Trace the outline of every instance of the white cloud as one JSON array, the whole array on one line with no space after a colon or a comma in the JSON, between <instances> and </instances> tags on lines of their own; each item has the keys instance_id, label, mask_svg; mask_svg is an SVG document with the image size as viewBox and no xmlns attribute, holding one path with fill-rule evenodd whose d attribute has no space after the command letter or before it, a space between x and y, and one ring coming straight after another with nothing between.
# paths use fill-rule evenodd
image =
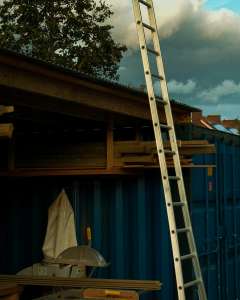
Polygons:
<instances>
[{"instance_id":1,"label":"white cloud","mask_svg":"<svg viewBox=\"0 0 240 300\"><path fill-rule=\"evenodd\" d=\"M191 79L190 79L185 82L185 83L174 80L170 80L168 83L168 87L170 95L174 94L178 96L183 95L189 95L194 93L196 89L197 85L197 83ZM156 94L161 95L159 81L155 81L154 85L154 89L156 93Z\"/></svg>"},{"instance_id":2,"label":"white cloud","mask_svg":"<svg viewBox=\"0 0 240 300\"><path fill-rule=\"evenodd\" d=\"M169 78L176 79L169 82L169 88L170 94L176 94L184 102L190 104L198 105L202 104L214 106L224 104L224 100L227 99L229 104L235 104L240 103L240 92L239 73L240 63L239 59L240 47L240 14L225 8L211 10L207 10L203 5L204 1L190 0L154 0L160 37L164 59L166 72ZM118 37L122 42L132 49L132 54L124 62L129 70L128 74L125 72L123 77L125 82L132 80L133 77L139 86L144 79L138 74L143 74L139 54L135 25L133 19L131 1L123 0L124 5L117 0L108 0L115 4L114 10L118 12L120 7L126 5L128 6L124 14L118 14L119 26L115 28L116 32L122 30ZM159 92L159 86L155 83L156 92ZM194 81L190 79L194 77Z\"/></svg>"},{"instance_id":3,"label":"white cloud","mask_svg":"<svg viewBox=\"0 0 240 300\"><path fill-rule=\"evenodd\" d=\"M234 36L236 37L239 42L239 36L237 36L240 32L240 15L237 14L229 9L221 8L221 9L213 11L202 11L201 17L200 30L202 33L203 37L204 37L209 40L215 41L220 39L224 36L227 35L233 42L234 40Z\"/></svg>"},{"instance_id":4,"label":"white cloud","mask_svg":"<svg viewBox=\"0 0 240 300\"><path fill-rule=\"evenodd\" d=\"M170 93L179 94L190 94L194 92L196 88L196 82L190 79L185 83L183 82L179 82L175 80L171 80L168 84L168 86Z\"/></svg>"},{"instance_id":5,"label":"white cloud","mask_svg":"<svg viewBox=\"0 0 240 300\"><path fill-rule=\"evenodd\" d=\"M176 32L183 20L189 16L194 12L200 9L202 5L203 0L172 0L164 1L154 0L155 11L157 19L157 22L161 29L160 33L161 37L167 37L171 35ZM119 41L126 44L129 47L137 48L137 39L136 26L134 20L132 4L132 0L106 0L112 7L113 12L114 10L114 15L112 19L112 23L114 27L113 33L115 38ZM144 9L143 10L143 16L145 16Z\"/></svg>"},{"instance_id":6,"label":"white cloud","mask_svg":"<svg viewBox=\"0 0 240 300\"><path fill-rule=\"evenodd\" d=\"M165 64L165 68L169 78L175 78L168 83L170 95L177 96L186 103L200 106L207 110L218 111L231 117L239 113L240 91L239 72L240 64L239 60L240 46L240 15L228 9L223 8L208 10L202 5L208 0L153 0L157 19ZM118 41L127 45L129 49L122 63L128 70L121 70L121 79L125 84L140 85L144 80L141 61L139 54L137 35L134 19L131 0L105 0L112 5L112 8L115 13L112 20L114 38ZM159 93L159 83L154 84L156 93ZM217 7L225 1L222 0L215 0Z\"/></svg>"},{"instance_id":7,"label":"white cloud","mask_svg":"<svg viewBox=\"0 0 240 300\"><path fill-rule=\"evenodd\" d=\"M114 27L113 31L113 35L116 40L127 45L128 47L137 44L136 28L135 25L133 16L132 5L132 1L126 0L120 0L122 1L114 0L107 0L106 2L111 5L114 14L112 18L111 23Z\"/></svg>"},{"instance_id":8,"label":"white cloud","mask_svg":"<svg viewBox=\"0 0 240 300\"><path fill-rule=\"evenodd\" d=\"M218 102L222 97L231 96L235 95L240 97L240 82L238 83L233 82L235 81L229 80L224 80L222 83L214 87L203 91L199 93L198 98L206 103L208 102L212 104L213 103L218 103Z\"/></svg>"},{"instance_id":9,"label":"white cloud","mask_svg":"<svg viewBox=\"0 0 240 300\"><path fill-rule=\"evenodd\" d=\"M161 38L166 38L171 36L180 30L186 23L190 22L189 29L198 34L199 36L209 40L216 40L221 39L223 35L228 34L231 39L238 34L238 40L239 42L240 30L240 16L232 11L227 9L223 9L208 11L202 7L205 0L167 0L169 1L161 0L154 0L155 9L157 20L159 27L159 33ZM136 30L133 16L132 1L128 0L107 0L107 3L111 4L114 14L112 21L114 28L113 32L116 39L124 43L129 47L137 47L137 41Z\"/></svg>"}]
</instances>

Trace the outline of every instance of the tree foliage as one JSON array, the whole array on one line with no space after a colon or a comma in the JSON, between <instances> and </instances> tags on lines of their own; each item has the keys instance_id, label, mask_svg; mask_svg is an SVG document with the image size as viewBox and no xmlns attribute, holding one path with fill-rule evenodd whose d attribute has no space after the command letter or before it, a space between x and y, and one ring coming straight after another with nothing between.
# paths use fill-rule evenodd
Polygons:
<instances>
[{"instance_id":1,"label":"tree foliage","mask_svg":"<svg viewBox=\"0 0 240 300\"><path fill-rule=\"evenodd\" d=\"M0 47L7 48L36 57L43 60L97 76L114 79L118 79L118 66L126 47L115 42L112 37L111 32L112 26L107 23L112 14L110 7L106 4L104 0L30 0L5 0L0 7Z\"/></svg>"}]
</instances>

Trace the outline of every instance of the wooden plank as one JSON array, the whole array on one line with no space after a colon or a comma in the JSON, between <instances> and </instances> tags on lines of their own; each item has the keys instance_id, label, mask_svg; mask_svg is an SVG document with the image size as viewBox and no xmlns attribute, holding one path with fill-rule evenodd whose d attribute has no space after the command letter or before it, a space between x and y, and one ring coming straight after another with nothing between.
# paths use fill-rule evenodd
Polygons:
<instances>
[{"instance_id":1,"label":"wooden plank","mask_svg":"<svg viewBox=\"0 0 240 300\"><path fill-rule=\"evenodd\" d=\"M115 142L114 144L116 151L116 152L120 152L124 154L129 153L151 153L156 151L156 146L155 141L123 141L119 142ZM208 141L186 141L178 140L177 142L179 149L180 154L188 153L198 154L205 153L215 153L215 145L213 144L209 144ZM169 142L165 142L164 145L165 148L169 148L170 146Z\"/></svg>"},{"instance_id":2,"label":"wooden plank","mask_svg":"<svg viewBox=\"0 0 240 300\"><path fill-rule=\"evenodd\" d=\"M210 143L206 140L179 140L179 146L181 147L182 145L186 146L187 145L196 145L194 144L199 145L207 145Z\"/></svg>"},{"instance_id":3,"label":"wooden plank","mask_svg":"<svg viewBox=\"0 0 240 300\"><path fill-rule=\"evenodd\" d=\"M4 115L5 114L14 112L14 107L12 106L8 106L0 105L0 116Z\"/></svg>"},{"instance_id":4,"label":"wooden plank","mask_svg":"<svg viewBox=\"0 0 240 300\"><path fill-rule=\"evenodd\" d=\"M124 155L120 161L123 161L121 162L129 164L132 163L140 163L149 164L153 164L157 163L157 159L156 158L155 160L153 155L126 155L125 157Z\"/></svg>"},{"instance_id":5,"label":"wooden plank","mask_svg":"<svg viewBox=\"0 0 240 300\"><path fill-rule=\"evenodd\" d=\"M97 169L93 168L85 169L66 169L62 168L56 169L38 169L40 168L32 169L16 169L13 171L0 171L0 177L40 177L45 176L43 177L60 176L105 176L109 175L114 176L112 175L121 176L133 176L141 174L144 170L149 169L159 169L158 165L152 165L136 164L137 163L129 165L123 165L120 167L111 169ZM197 165L191 164L186 164L188 165L183 164L182 167L185 168L215 168L217 165L211 165L207 164L205 165L201 164ZM173 164L168 164L168 168L173 168Z\"/></svg>"},{"instance_id":6,"label":"wooden plank","mask_svg":"<svg viewBox=\"0 0 240 300\"><path fill-rule=\"evenodd\" d=\"M11 139L13 134L14 127L13 124L9 123L7 124L0 124L0 138L7 138Z\"/></svg>"},{"instance_id":7,"label":"wooden plank","mask_svg":"<svg viewBox=\"0 0 240 300\"><path fill-rule=\"evenodd\" d=\"M152 166L146 165L126 165L122 167L125 169L140 169L144 170L151 169L159 169L159 166L155 165L150 165ZM205 164L207 165L201 164L197 165L193 164L190 164L186 165L182 165L183 168L207 168L211 167L212 168L216 168L216 165L209 165ZM171 165L173 166L169 166L169 168L173 168L175 166Z\"/></svg>"},{"instance_id":8,"label":"wooden plank","mask_svg":"<svg viewBox=\"0 0 240 300\"><path fill-rule=\"evenodd\" d=\"M139 298L139 296L137 292L133 291L120 290L98 289L85 289L83 292L83 298L86 299L104 299L106 300L107 298L119 300L138 300Z\"/></svg>"},{"instance_id":9,"label":"wooden plank","mask_svg":"<svg viewBox=\"0 0 240 300\"><path fill-rule=\"evenodd\" d=\"M0 275L0 283L16 283L22 285L44 286L61 287L84 288L106 288L117 289L140 290L144 290L149 291L160 290L162 284L158 281L136 280L98 279L88 278L71 278L35 276L29 276L7 275Z\"/></svg>"},{"instance_id":10,"label":"wooden plank","mask_svg":"<svg viewBox=\"0 0 240 300\"><path fill-rule=\"evenodd\" d=\"M64 168L60 169L50 169L45 168L45 169L36 168L34 169L16 169L13 171L0 171L0 176L5 177L40 177L45 176L43 177L60 176L88 176L103 175L101 176L110 175L124 175L129 176L135 175L140 173L138 172L133 171L129 170L126 170L122 168L103 169L96 169L92 168L86 169L68 169Z\"/></svg>"}]
</instances>

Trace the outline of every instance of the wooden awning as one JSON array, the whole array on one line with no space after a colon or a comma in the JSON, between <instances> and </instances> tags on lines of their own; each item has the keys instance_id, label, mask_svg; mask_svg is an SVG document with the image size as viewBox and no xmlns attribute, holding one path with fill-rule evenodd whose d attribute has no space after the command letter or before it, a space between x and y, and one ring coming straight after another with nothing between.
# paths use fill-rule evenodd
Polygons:
<instances>
[{"instance_id":1,"label":"wooden awning","mask_svg":"<svg viewBox=\"0 0 240 300\"><path fill-rule=\"evenodd\" d=\"M0 105L4 104L11 105L22 106L40 110L59 113L73 116L100 120L105 121L107 113L112 113L136 118L146 120L150 120L150 116L148 104L147 95L143 92L128 88L105 80L95 79L79 73L52 65L27 57L4 50L0 50ZM176 122L181 122L190 121L191 111L198 111L198 109L172 101L173 112ZM159 103L160 115L163 107Z\"/></svg>"}]
</instances>

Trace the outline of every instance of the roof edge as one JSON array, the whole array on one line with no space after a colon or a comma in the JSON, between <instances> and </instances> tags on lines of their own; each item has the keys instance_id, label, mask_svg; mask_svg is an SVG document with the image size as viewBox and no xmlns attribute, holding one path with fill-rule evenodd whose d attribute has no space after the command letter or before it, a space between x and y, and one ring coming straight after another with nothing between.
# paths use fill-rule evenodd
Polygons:
<instances>
[{"instance_id":1,"label":"roof edge","mask_svg":"<svg viewBox=\"0 0 240 300\"><path fill-rule=\"evenodd\" d=\"M14 56L15 58L19 58L33 64L48 68L49 69L54 71L61 72L72 77L77 78L88 81L97 85L101 85L105 87L123 91L132 95L137 96L144 98L148 97L147 96L147 92L141 91L136 88L127 86L115 81L111 81L103 78L97 78L87 74L77 71L73 69L65 68L64 66L60 65L53 64L35 57L28 56L5 48L0 48L0 55L5 55ZM190 112L200 112L201 109L185 104L175 99L171 99L172 103L181 108Z\"/></svg>"}]
</instances>

